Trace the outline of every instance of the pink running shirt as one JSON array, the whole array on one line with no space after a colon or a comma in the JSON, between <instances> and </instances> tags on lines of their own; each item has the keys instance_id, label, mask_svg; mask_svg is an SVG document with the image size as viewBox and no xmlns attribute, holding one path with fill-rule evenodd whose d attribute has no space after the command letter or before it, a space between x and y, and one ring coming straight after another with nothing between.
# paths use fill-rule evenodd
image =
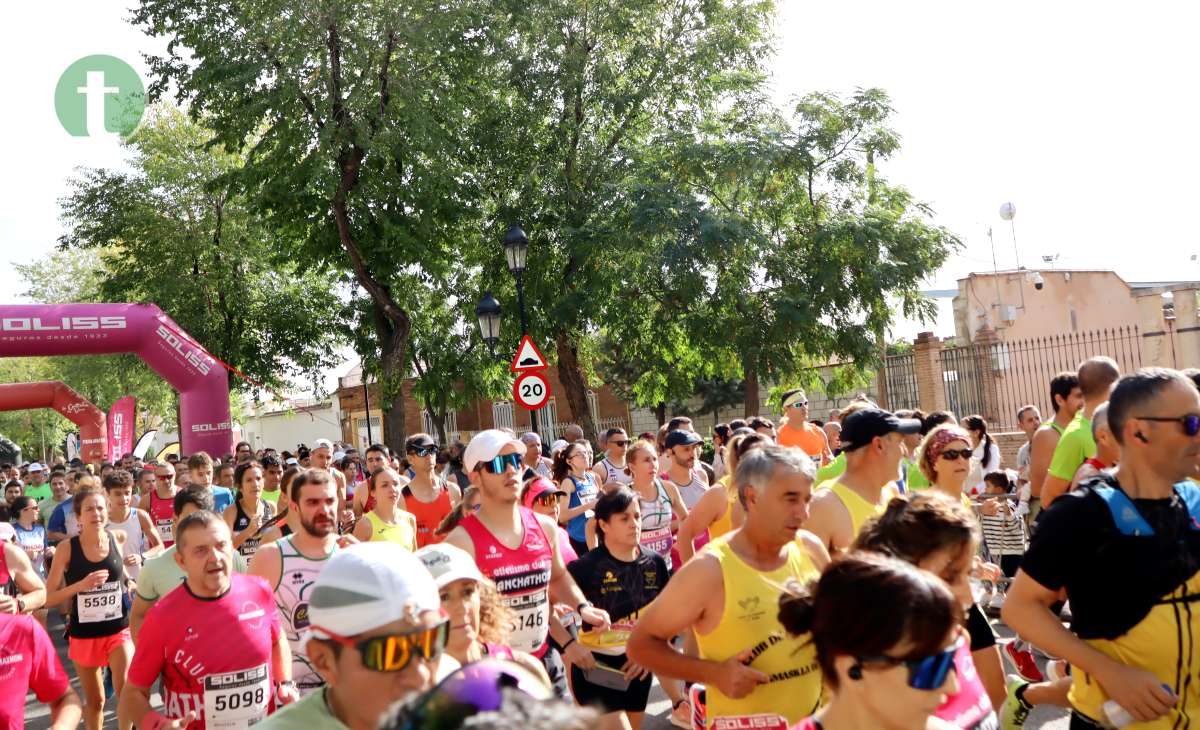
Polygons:
<instances>
[{"instance_id":1,"label":"pink running shirt","mask_svg":"<svg viewBox=\"0 0 1200 730\"><path fill-rule=\"evenodd\" d=\"M24 728L25 693L32 691L41 703L50 703L59 699L69 688L69 681L48 634L31 616L0 614L0 727L20 730Z\"/></svg>"},{"instance_id":2,"label":"pink running shirt","mask_svg":"<svg viewBox=\"0 0 1200 730\"><path fill-rule=\"evenodd\" d=\"M127 679L135 685L149 688L160 674L163 678L164 716L178 719L192 709L201 717L188 730L203 730L207 727L243 727L257 721L274 710L274 684L271 667L272 645L279 639L280 626L273 593L263 578L234 573L230 590L217 599L195 598L185 583L178 589L169 592L150 609L141 628ZM211 711L220 723L205 725Z\"/></svg>"},{"instance_id":3,"label":"pink running shirt","mask_svg":"<svg viewBox=\"0 0 1200 730\"><path fill-rule=\"evenodd\" d=\"M535 514L527 508L518 507L522 519L523 537L521 545L515 551L500 543L473 513L460 523L471 538L474 547L476 564L482 573L494 582L504 601L515 612L515 623L509 644L514 649L530 653L540 658L546 652L550 616L549 585L553 560L553 549Z\"/></svg>"}]
</instances>

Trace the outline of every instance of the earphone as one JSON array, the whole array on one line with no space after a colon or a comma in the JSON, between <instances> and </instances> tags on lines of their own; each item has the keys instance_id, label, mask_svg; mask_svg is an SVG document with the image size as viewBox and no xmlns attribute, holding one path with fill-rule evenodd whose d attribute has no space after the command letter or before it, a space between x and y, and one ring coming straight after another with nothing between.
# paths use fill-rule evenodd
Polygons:
<instances>
[{"instance_id":1,"label":"earphone","mask_svg":"<svg viewBox=\"0 0 1200 730\"><path fill-rule=\"evenodd\" d=\"M1141 431L1135 431L1134 437L1143 443L1149 444L1148 440Z\"/></svg>"},{"instance_id":2,"label":"earphone","mask_svg":"<svg viewBox=\"0 0 1200 730\"><path fill-rule=\"evenodd\" d=\"M850 679L857 681L862 679L863 675L862 666L859 664L854 664L848 669L847 674Z\"/></svg>"}]
</instances>

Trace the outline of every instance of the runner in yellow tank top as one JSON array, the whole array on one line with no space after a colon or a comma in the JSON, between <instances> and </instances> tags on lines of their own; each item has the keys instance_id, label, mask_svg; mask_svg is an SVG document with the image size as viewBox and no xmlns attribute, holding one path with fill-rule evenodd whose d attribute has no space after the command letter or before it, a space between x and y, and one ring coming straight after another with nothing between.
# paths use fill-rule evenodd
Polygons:
<instances>
[{"instance_id":1,"label":"runner in yellow tank top","mask_svg":"<svg viewBox=\"0 0 1200 730\"><path fill-rule=\"evenodd\" d=\"M831 553L848 550L865 522L883 511L892 497L898 495L894 483L904 451L902 436L919 432L921 423L915 419L899 419L889 412L873 408L862 408L845 417L842 424L841 442L846 459L846 471L826 488L819 488L811 506L811 516L805 527L816 535Z\"/></svg>"},{"instance_id":2,"label":"runner in yellow tank top","mask_svg":"<svg viewBox=\"0 0 1200 730\"><path fill-rule=\"evenodd\" d=\"M366 513L365 518L370 521L372 532L370 541L388 541L396 543L412 551L416 548L415 532L408 520L402 519L393 525L385 522L374 511Z\"/></svg>"},{"instance_id":3,"label":"runner in yellow tank top","mask_svg":"<svg viewBox=\"0 0 1200 730\"><path fill-rule=\"evenodd\" d=\"M367 483L371 496L376 499L373 509L363 514L355 526L354 535L360 542L379 541L391 541L411 551L417 550L416 540L417 528L415 516L400 507L400 475L389 467L375 472Z\"/></svg>"},{"instance_id":4,"label":"runner in yellow tank top","mask_svg":"<svg viewBox=\"0 0 1200 730\"><path fill-rule=\"evenodd\" d=\"M658 674L706 684L708 726L712 728L741 727L784 728L810 714L821 701L822 683L814 652L801 641L788 641L777 617L780 586L792 579L805 582L815 577L830 559L817 539L800 528L807 517L815 468L810 459L793 449L773 445L744 454L733 477L746 515L743 526L709 544L681 568L657 599L644 609L626 647L630 660ZM701 657L689 657L671 649L670 638L688 629L695 631Z\"/></svg>"}]
</instances>

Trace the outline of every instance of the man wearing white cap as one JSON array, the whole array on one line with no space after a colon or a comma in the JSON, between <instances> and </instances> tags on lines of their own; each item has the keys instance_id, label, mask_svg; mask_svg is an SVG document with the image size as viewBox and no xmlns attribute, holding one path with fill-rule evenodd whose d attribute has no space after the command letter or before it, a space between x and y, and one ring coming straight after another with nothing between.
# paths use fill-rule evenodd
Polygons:
<instances>
[{"instance_id":1,"label":"man wearing white cap","mask_svg":"<svg viewBox=\"0 0 1200 730\"><path fill-rule=\"evenodd\" d=\"M327 439L321 438L316 440L310 454L310 468L318 469L328 472L333 479L336 486L338 500L339 520L342 521L343 513L347 508L347 496L345 476L341 471L331 467L334 457L333 443Z\"/></svg>"},{"instance_id":2,"label":"man wearing white cap","mask_svg":"<svg viewBox=\"0 0 1200 730\"><path fill-rule=\"evenodd\" d=\"M28 482L25 486L23 491L24 495L32 497L39 501L52 497L52 490L46 482L47 469L42 465L35 462L28 467L29 477Z\"/></svg>"},{"instance_id":3,"label":"man wearing white cap","mask_svg":"<svg viewBox=\"0 0 1200 730\"><path fill-rule=\"evenodd\" d=\"M551 600L575 607L583 621L606 629L610 622L606 612L596 608L587 600L566 569L556 539L557 527L551 518L520 506L522 458L527 446L503 431L492 429L477 433L464 451L463 463L472 485L479 488L481 497L479 512L467 516L447 537L446 542L462 549L472 556L483 574L495 582L498 590L516 615L516 628L511 638L512 648L528 652L541 660L556 688L563 692L566 675L559 654L546 640L552 630L556 640L569 649L573 643L566 631L553 616Z\"/></svg>"},{"instance_id":4,"label":"man wearing white cap","mask_svg":"<svg viewBox=\"0 0 1200 730\"><path fill-rule=\"evenodd\" d=\"M326 682L325 687L255 727L265 730L335 730L375 728L392 703L409 695L431 689L437 678L455 669L458 664L444 655L450 622L441 610L437 584L418 558L398 545L387 541L353 545L334 554L313 585L309 601L308 655Z\"/></svg>"}]
</instances>

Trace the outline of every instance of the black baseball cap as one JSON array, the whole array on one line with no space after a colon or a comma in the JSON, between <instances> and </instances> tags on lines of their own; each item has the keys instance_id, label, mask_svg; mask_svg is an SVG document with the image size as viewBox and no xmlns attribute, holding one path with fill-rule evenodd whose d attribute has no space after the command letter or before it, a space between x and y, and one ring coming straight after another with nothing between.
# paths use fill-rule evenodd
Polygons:
<instances>
[{"instance_id":1,"label":"black baseball cap","mask_svg":"<svg viewBox=\"0 0 1200 730\"><path fill-rule=\"evenodd\" d=\"M437 445L433 438L426 434L420 434L411 437L407 440L405 445L406 451L413 451L419 448L437 447Z\"/></svg>"},{"instance_id":2,"label":"black baseball cap","mask_svg":"<svg viewBox=\"0 0 1200 730\"><path fill-rule=\"evenodd\" d=\"M682 430L674 430L667 434L665 441L665 448L670 449L676 446L689 446L702 443L703 439L695 432Z\"/></svg>"},{"instance_id":3,"label":"black baseball cap","mask_svg":"<svg viewBox=\"0 0 1200 730\"><path fill-rule=\"evenodd\" d=\"M893 432L908 435L919 433L922 425L919 419L902 419L885 410L873 408L868 408L855 411L841 421L840 443L843 451L850 451L869 444L874 438L884 436Z\"/></svg>"}]
</instances>

